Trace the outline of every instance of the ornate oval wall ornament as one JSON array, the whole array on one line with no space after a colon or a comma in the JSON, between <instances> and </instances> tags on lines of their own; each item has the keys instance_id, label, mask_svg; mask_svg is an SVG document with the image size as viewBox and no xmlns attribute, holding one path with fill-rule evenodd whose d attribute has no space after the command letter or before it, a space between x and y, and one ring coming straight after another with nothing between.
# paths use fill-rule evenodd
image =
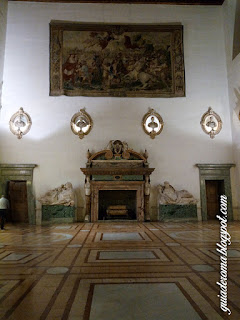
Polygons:
<instances>
[{"instance_id":1,"label":"ornate oval wall ornament","mask_svg":"<svg viewBox=\"0 0 240 320\"><path fill-rule=\"evenodd\" d=\"M158 135L162 132L164 123L162 118L154 109L150 109L144 116L142 120L142 125L144 132L148 135L153 139L154 139L156 135Z\"/></svg>"},{"instance_id":2,"label":"ornate oval wall ornament","mask_svg":"<svg viewBox=\"0 0 240 320\"><path fill-rule=\"evenodd\" d=\"M72 118L70 123L72 132L76 135L78 135L80 139L83 139L85 135L89 134L90 130L91 131L93 124L92 118L90 116L85 110L85 107L84 109L80 109L80 111L79 112L74 114Z\"/></svg>"},{"instance_id":3,"label":"ornate oval wall ornament","mask_svg":"<svg viewBox=\"0 0 240 320\"><path fill-rule=\"evenodd\" d=\"M10 119L9 124L10 131L15 135L16 135L18 139L21 139L23 135L27 134L31 128L32 122L31 118L28 113L24 112L23 108L21 108L15 113L14 113Z\"/></svg>"},{"instance_id":4,"label":"ornate oval wall ornament","mask_svg":"<svg viewBox=\"0 0 240 320\"><path fill-rule=\"evenodd\" d=\"M201 121L200 123L204 132L209 135L212 140L221 130L222 128L222 121L220 117L217 113L216 114L210 106L208 110L208 111L204 113L201 119Z\"/></svg>"}]
</instances>

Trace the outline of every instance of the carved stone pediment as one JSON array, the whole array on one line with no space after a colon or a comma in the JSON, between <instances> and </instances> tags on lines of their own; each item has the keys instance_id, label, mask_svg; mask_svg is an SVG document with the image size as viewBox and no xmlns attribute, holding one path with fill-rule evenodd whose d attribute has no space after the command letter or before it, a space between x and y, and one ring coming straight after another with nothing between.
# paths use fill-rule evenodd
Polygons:
<instances>
[{"instance_id":1,"label":"carved stone pediment","mask_svg":"<svg viewBox=\"0 0 240 320\"><path fill-rule=\"evenodd\" d=\"M134 167L138 166L147 167L148 165L147 161L148 155L146 149L144 153L139 153L129 148L127 142L118 140L110 140L110 141L105 149L98 152L91 154L88 149L87 155L88 161L88 166L94 167L98 167L108 165L106 166L112 165L116 167L127 166L125 165Z\"/></svg>"}]
</instances>

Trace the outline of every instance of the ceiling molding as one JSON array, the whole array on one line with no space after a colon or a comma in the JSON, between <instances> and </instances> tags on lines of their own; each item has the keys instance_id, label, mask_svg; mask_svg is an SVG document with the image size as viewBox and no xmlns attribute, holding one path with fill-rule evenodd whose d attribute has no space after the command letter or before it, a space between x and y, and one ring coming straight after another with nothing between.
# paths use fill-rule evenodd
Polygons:
<instances>
[{"instance_id":1,"label":"ceiling molding","mask_svg":"<svg viewBox=\"0 0 240 320\"><path fill-rule=\"evenodd\" d=\"M172 0L123 0L9 0L7 1L18 2L22 1L39 2L60 3L107 3L118 4L122 3L129 4L158 4L179 5L222 5L224 1L225 0Z\"/></svg>"}]
</instances>

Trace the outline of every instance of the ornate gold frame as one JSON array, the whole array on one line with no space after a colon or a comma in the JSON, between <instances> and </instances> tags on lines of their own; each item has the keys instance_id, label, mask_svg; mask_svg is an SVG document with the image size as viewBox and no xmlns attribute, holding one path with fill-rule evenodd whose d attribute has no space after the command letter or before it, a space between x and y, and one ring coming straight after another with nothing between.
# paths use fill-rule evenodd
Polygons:
<instances>
[{"instance_id":1,"label":"ornate gold frame","mask_svg":"<svg viewBox=\"0 0 240 320\"><path fill-rule=\"evenodd\" d=\"M18 139L21 139L23 135L27 134L29 131L31 127L32 123L31 116L30 118L29 114L24 111L23 108L20 108L17 112L12 115L9 122L9 127L11 132L15 135L16 135ZM23 127L23 128L26 126L25 130L22 131L20 128ZM26 122L22 121L25 119L23 119L25 116ZM18 121L19 125L19 126L16 125L17 121ZM20 122L17 119L18 118L19 118ZM16 129L17 128L19 129Z\"/></svg>"},{"instance_id":2,"label":"ornate gold frame","mask_svg":"<svg viewBox=\"0 0 240 320\"><path fill-rule=\"evenodd\" d=\"M89 134L93 126L93 121L91 117L85 110L85 107L84 109L80 109L80 111L74 114L71 120L70 124L72 132L76 135L78 135L79 138L83 140L84 136ZM86 127L88 127L86 131L81 130ZM78 127L81 129L79 131L75 128ZM81 120L81 124L80 122Z\"/></svg>"},{"instance_id":3,"label":"ornate gold frame","mask_svg":"<svg viewBox=\"0 0 240 320\"><path fill-rule=\"evenodd\" d=\"M150 109L144 116L142 120L142 125L144 132L148 135L153 139L162 132L164 124L164 122L162 118L154 109ZM150 133L147 129L146 131L146 126L147 120L151 117L156 117L158 119L160 128L158 129L160 130L156 131L155 132L154 127Z\"/></svg>"},{"instance_id":4,"label":"ornate gold frame","mask_svg":"<svg viewBox=\"0 0 240 320\"><path fill-rule=\"evenodd\" d=\"M219 115L216 112L215 113L211 107L209 107L207 112L204 113L201 119L201 121L200 123L203 131L210 136L211 140L212 139L221 131L222 127L222 121ZM216 124L216 128L215 130L213 126L214 122ZM206 129L208 128L212 128L210 131ZM208 121L207 123L208 117L210 121ZM215 120L217 121L214 121Z\"/></svg>"}]
</instances>

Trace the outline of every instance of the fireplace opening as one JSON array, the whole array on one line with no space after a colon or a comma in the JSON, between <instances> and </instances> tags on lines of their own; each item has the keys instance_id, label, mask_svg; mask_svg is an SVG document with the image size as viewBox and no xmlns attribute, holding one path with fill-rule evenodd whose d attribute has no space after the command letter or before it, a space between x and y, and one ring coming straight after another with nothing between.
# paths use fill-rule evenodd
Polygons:
<instances>
[{"instance_id":1,"label":"fireplace opening","mask_svg":"<svg viewBox=\"0 0 240 320\"><path fill-rule=\"evenodd\" d=\"M121 219L130 220L136 220L136 197L137 193L136 190L99 190L99 207L98 220L117 220Z\"/></svg>"}]
</instances>

